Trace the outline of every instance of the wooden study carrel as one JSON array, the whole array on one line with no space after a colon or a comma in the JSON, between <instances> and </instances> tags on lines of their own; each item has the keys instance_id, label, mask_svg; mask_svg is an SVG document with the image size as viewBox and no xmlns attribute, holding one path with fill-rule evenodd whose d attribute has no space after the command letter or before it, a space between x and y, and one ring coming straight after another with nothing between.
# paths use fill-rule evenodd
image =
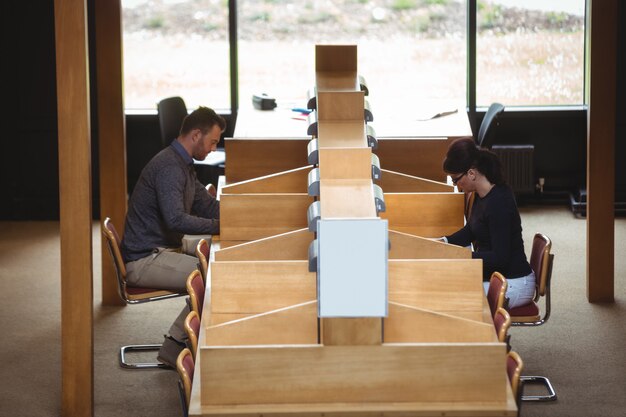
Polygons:
<instances>
[{"instance_id":1,"label":"wooden study carrel","mask_svg":"<svg viewBox=\"0 0 626 417\"><path fill-rule=\"evenodd\" d=\"M442 182L383 169L386 160L377 157L364 112L366 98L359 81L356 45L317 45L316 50L316 84L313 90L317 130L306 147L303 166L237 182L228 182L221 190L221 249L212 253L189 412L190 416L388 416L513 416L518 413L506 374L506 344L498 342L482 287L482 260L472 260L470 250L427 239L452 233L464 225L463 194ZM233 162L227 148L227 166ZM420 153L413 156L419 164Z\"/></svg>"}]
</instances>

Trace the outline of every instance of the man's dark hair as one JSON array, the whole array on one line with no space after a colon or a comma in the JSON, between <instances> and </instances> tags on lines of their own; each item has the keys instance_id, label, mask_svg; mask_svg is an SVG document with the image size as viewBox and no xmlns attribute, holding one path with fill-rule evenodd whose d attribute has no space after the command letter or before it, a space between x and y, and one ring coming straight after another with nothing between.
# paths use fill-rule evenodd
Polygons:
<instances>
[{"instance_id":1,"label":"man's dark hair","mask_svg":"<svg viewBox=\"0 0 626 417\"><path fill-rule=\"evenodd\" d=\"M222 131L226 128L226 121L211 108L201 106L184 118L180 131L180 135L185 135L195 129L200 129L205 135L213 126L218 125Z\"/></svg>"}]
</instances>

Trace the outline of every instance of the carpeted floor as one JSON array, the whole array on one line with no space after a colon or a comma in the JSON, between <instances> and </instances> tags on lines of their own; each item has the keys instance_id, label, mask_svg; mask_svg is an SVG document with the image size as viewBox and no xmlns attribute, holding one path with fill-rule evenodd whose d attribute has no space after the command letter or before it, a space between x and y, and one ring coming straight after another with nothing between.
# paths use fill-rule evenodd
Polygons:
<instances>
[{"instance_id":1,"label":"carpeted floor","mask_svg":"<svg viewBox=\"0 0 626 417\"><path fill-rule=\"evenodd\" d=\"M548 323L540 327L511 329L511 343L525 362L524 375L536 374L548 376L557 390L558 400L552 403L523 403L521 416L588 417L626 416L626 410L626 256L626 219L616 219L616 265L615 304L589 304L586 300L585 262L586 222L573 216L567 207L549 207L525 207L521 209L528 254L533 233L540 231L552 238L555 257L553 276L553 313ZM61 386L61 369L59 239L58 222L0 222L0 282L1 328L5 333L0 342L2 361L0 368L0 416L60 416ZM130 416L180 416L181 412L176 385L177 375L174 371L158 370L134 371L121 369L117 362L118 348L125 343L158 343L183 306L184 298L126 307L104 307L100 305L100 231L98 223L94 223L95 417Z\"/></svg>"}]
</instances>

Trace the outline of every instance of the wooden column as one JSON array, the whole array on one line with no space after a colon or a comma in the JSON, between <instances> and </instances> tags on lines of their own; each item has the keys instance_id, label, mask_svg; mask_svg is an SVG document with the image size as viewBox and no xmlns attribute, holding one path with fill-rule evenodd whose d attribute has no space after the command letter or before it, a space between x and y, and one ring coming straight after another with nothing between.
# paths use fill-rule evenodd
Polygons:
<instances>
[{"instance_id":1,"label":"wooden column","mask_svg":"<svg viewBox=\"0 0 626 417\"><path fill-rule=\"evenodd\" d=\"M615 165L616 87L617 26L618 6L617 0L589 0L587 4L588 52L588 90L587 94L588 112L587 157L587 297L590 302L614 301L614 211Z\"/></svg>"},{"instance_id":2,"label":"wooden column","mask_svg":"<svg viewBox=\"0 0 626 417\"><path fill-rule=\"evenodd\" d=\"M125 216L127 209L127 180L125 122L123 92L123 68L121 0L95 0L96 32L96 48L98 117L99 162L100 182L100 210L102 221L106 216L111 217L119 232L123 231ZM102 236L102 304L107 305L125 305L117 293L117 283L113 263L104 236Z\"/></svg>"},{"instance_id":3,"label":"wooden column","mask_svg":"<svg viewBox=\"0 0 626 417\"><path fill-rule=\"evenodd\" d=\"M58 127L60 207L61 288L62 352L62 416L92 416L94 403L93 364L93 312L91 172L91 153L87 36L87 9L85 0L55 0L55 19Z\"/></svg>"}]
</instances>

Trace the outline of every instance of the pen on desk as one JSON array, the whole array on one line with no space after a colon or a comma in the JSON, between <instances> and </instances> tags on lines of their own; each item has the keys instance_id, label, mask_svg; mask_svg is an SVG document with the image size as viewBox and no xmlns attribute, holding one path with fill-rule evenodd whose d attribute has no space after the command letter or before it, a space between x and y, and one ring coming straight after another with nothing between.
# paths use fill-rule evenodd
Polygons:
<instances>
[{"instance_id":1,"label":"pen on desk","mask_svg":"<svg viewBox=\"0 0 626 417\"><path fill-rule=\"evenodd\" d=\"M304 114L308 114L312 112L312 110L303 108L296 108L298 107L290 109L293 110L291 111L298 112Z\"/></svg>"},{"instance_id":2,"label":"pen on desk","mask_svg":"<svg viewBox=\"0 0 626 417\"><path fill-rule=\"evenodd\" d=\"M456 113L457 113L458 109L454 109L454 110L442 112L435 115L431 118L433 119L437 118L442 117Z\"/></svg>"}]
</instances>

